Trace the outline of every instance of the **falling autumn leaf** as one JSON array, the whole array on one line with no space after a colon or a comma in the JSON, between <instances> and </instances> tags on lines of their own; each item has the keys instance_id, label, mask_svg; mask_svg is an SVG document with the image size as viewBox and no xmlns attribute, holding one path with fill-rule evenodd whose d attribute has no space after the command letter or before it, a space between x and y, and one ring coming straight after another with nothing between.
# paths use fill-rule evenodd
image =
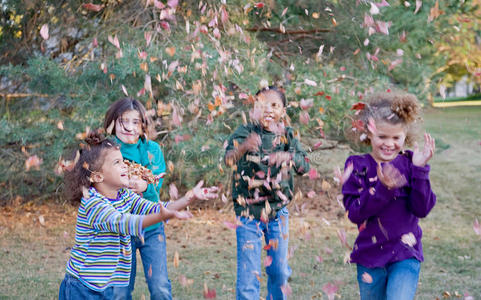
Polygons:
<instances>
[{"instance_id":1,"label":"falling autumn leaf","mask_svg":"<svg viewBox=\"0 0 481 300\"><path fill-rule=\"evenodd\" d=\"M236 224L226 221L224 221L223 224L228 228L234 230L240 225Z\"/></svg>"},{"instance_id":2,"label":"falling autumn leaf","mask_svg":"<svg viewBox=\"0 0 481 300\"><path fill-rule=\"evenodd\" d=\"M41 36L44 40L48 40L49 38L49 29L48 24L44 24L44 26L43 24L40 30L40 34Z\"/></svg>"},{"instance_id":3,"label":"falling autumn leaf","mask_svg":"<svg viewBox=\"0 0 481 300\"><path fill-rule=\"evenodd\" d=\"M122 83L121 87L122 91L123 91L124 95L128 97L128 93L126 88Z\"/></svg>"},{"instance_id":4,"label":"falling autumn leaf","mask_svg":"<svg viewBox=\"0 0 481 300\"><path fill-rule=\"evenodd\" d=\"M329 282L322 287L322 291L326 294L329 300L334 300L335 295L337 292L339 288L337 284Z\"/></svg>"},{"instance_id":5,"label":"falling autumn leaf","mask_svg":"<svg viewBox=\"0 0 481 300\"><path fill-rule=\"evenodd\" d=\"M319 175L316 169L315 168L311 168L309 172L308 171L308 176L310 180L313 180L318 178L319 176Z\"/></svg>"},{"instance_id":6,"label":"falling autumn leaf","mask_svg":"<svg viewBox=\"0 0 481 300\"><path fill-rule=\"evenodd\" d=\"M281 290L283 294L288 295L286 296L292 295L292 289L287 281L285 284L281 286Z\"/></svg>"},{"instance_id":7,"label":"falling autumn leaf","mask_svg":"<svg viewBox=\"0 0 481 300\"><path fill-rule=\"evenodd\" d=\"M216 291L217 290L208 288L207 284L205 282L204 285L203 295L205 299L215 299L216 297Z\"/></svg>"},{"instance_id":8,"label":"falling autumn leaf","mask_svg":"<svg viewBox=\"0 0 481 300\"><path fill-rule=\"evenodd\" d=\"M439 9L439 2L440 1L436 0L435 5L430 9L430 13L428 17L428 22L430 22L434 20L444 13L444 12Z\"/></svg>"},{"instance_id":9,"label":"falling autumn leaf","mask_svg":"<svg viewBox=\"0 0 481 300\"><path fill-rule=\"evenodd\" d=\"M179 265L179 253L176 251L175 250L173 262L173 265L176 269Z\"/></svg>"},{"instance_id":10,"label":"falling autumn leaf","mask_svg":"<svg viewBox=\"0 0 481 300\"><path fill-rule=\"evenodd\" d=\"M36 155L35 155L28 157L25 162L25 167L26 171L28 171L32 168L39 170L40 165L42 164L43 160Z\"/></svg>"},{"instance_id":11,"label":"falling autumn leaf","mask_svg":"<svg viewBox=\"0 0 481 300\"><path fill-rule=\"evenodd\" d=\"M479 222L477 218L476 218L473 223L473 228L476 234L481 236L481 227Z\"/></svg>"},{"instance_id":12,"label":"falling autumn leaf","mask_svg":"<svg viewBox=\"0 0 481 300\"><path fill-rule=\"evenodd\" d=\"M272 256L267 255L264 260L264 265L265 267L269 267L272 263Z\"/></svg>"},{"instance_id":13,"label":"falling autumn leaf","mask_svg":"<svg viewBox=\"0 0 481 300\"><path fill-rule=\"evenodd\" d=\"M101 11L104 7L104 4L100 5L89 3L84 3L86 4L82 4L82 8L83 8L89 11L97 12Z\"/></svg>"},{"instance_id":14,"label":"falling autumn leaf","mask_svg":"<svg viewBox=\"0 0 481 300\"><path fill-rule=\"evenodd\" d=\"M39 223L43 226L47 225L45 224L45 220L43 215L41 215L37 218L39 219Z\"/></svg>"},{"instance_id":15,"label":"falling autumn leaf","mask_svg":"<svg viewBox=\"0 0 481 300\"><path fill-rule=\"evenodd\" d=\"M178 199L178 190L175 184L173 183L172 182L169 186L169 195L171 199Z\"/></svg>"},{"instance_id":16,"label":"falling autumn leaf","mask_svg":"<svg viewBox=\"0 0 481 300\"><path fill-rule=\"evenodd\" d=\"M372 277L369 273L365 272L362 275L362 281L369 284L373 282L373 278Z\"/></svg>"},{"instance_id":17,"label":"falling autumn leaf","mask_svg":"<svg viewBox=\"0 0 481 300\"><path fill-rule=\"evenodd\" d=\"M176 52L176 48L174 47L167 47L166 49L165 47L165 51L169 56L173 57L174 56Z\"/></svg>"},{"instance_id":18,"label":"falling autumn leaf","mask_svg":"<svg viewBox=\"0 0 481 300\"><path fill-rule=\"evenodd\" d=\"M113 37L109 35L108 37L108 41L118 49L120 50L120 45L117 35L116 35Z\"/></svg>"},{"instance_id":19,"label":"falling autumn leaf","mask_svg":"<svg viewBox=\"0 0 481 300\"><path fill-rule=\"evenodd\" d=\"M149 46L151 42L152 34L152 32L151 31L148 31L144 32L144 37L146 41L146 45Z\"/></svg>"},{"instance_id":20,"label":"falling autumn leaf","mask_svg":"<svg viewBox=\"0 0 481 300\"><path fill-rule=\"evenodd\" d=\"M417 13L420 9L422 6L422 0L416 0L416 2L414 14L418 14Z\"/></svg>"}]
</instances>

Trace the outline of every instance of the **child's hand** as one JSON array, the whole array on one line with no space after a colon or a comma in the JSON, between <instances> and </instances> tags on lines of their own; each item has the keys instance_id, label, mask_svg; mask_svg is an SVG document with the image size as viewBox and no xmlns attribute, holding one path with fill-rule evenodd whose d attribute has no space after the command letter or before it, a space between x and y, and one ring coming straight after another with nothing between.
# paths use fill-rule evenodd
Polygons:
<instances>
[{"instance_id":1,"label":"child's hand","mask_svg":"<svg viewBox=\"0 0 481 300\"><path fill-rule=\"evenodd\" d=\"M291 153L290 152L282 151L278 151L280 152L276 152L269 154L269 160L268 158L269 164L270 166L275 165L278 167L284 162L288 162L291 161L292 157Z\"/></svg>"},{"instance_id":2,"label":"child's hand","mask_svg":"<svg viewBox=\"0 0 481 300\"><path fill-rule=\"evenodd\" d=\"M430 134L426 133L424 135L424 148L421 152L420 150L417 143L415 143L414 148L413 154L412 161L415 166L424 167L426 164L432 157L434 153L435 149L435 139L430 136Z\"/></svg>"},{"instance_id":3,"label":"child's hand","mask_svg":"<svg viewBox=\"0 0 481 300\"><path fill-rule=\"evenodd\" d=\"M262 142L260 136L256 133L251 133L244 141L240 146L240 148L241 146L244 153L247 152L255 152L259 151L259 146L260 146Z\"/></svg>"},{"instance_id":4,"label":"child's hand","mask_svg":"<svg viewBox=\"0 0 481 300\"><path fill-rule=\"evenodd\" d=\"M214 199L218 197L218 192L219 188L217 186L207 187L203 187L203 180L202 180L192 189L191 193L192 193L191 197L189 197L190 202L191 202L195 199L200 200L207 200Z\"/></svg>"},{"instance_id":5,"label":"child's hand","mask_svg":"<svg viewBox=\"0 0 481 300\"><path fill-rule=\"evenodd\" d=\"M382 183L389 189L398 188L404 186L407 182L406 178L399 171L399 170L389 163L387 163L383 166L382 167L380 163L378 163L377 172L378 177L381 182Z\"/></svg>"},{"instance_id":6,"label":"child's hand","mask_svg":"<svg viewBox=\"0 0 481 300\"><path fill-rule=\"evenodd\" d=\"M146 181L142 179L138 176L132 176L129 181L129 186L128 188L135 192L135 193L140 194L144 192L147 188L148 186L147 181Z\"/></svg>"},{"instance_id":7,"label":"child's hand","mask_svg":"<svg viewBox=\"0 0 481 300\"><path fill-rule=\"evenodd\" d=\"M191 213L188 211L173 211L173 217L174 217L181 220L189 219L189 218L193 217L192 213Z\"/></svg>"}]
</instances>

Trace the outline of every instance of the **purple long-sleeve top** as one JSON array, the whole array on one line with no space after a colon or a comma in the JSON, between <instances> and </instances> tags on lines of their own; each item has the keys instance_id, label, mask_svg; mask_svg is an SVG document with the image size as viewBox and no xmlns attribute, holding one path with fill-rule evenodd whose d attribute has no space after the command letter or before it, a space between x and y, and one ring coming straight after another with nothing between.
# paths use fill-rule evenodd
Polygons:
<instances>
[{"instance_id":1,"label":"purple long-sleeve top","mask_svg":"<svg viewBox=\"0 0 481 300\"><path fill-rule=\"evenodd\" d=\"M405 151L390 162L407 179L407 184L401 188L389 189L377 179L377 163L370 154L349 157L346 161L346 167L352 163L353 170L350 176L342 186L343 200L349 219L358 226L359 234L354 244L351 256L351 262L357 263L370 268L382 267L389 263L395 262L414 257L423 262L423 254L421 241L422 231L418 223L419 218L426 217L435 204L437 198L431 189L429 178L429 164L421 168L412 164L412 151Z\"/></svg>"}]
</instances>

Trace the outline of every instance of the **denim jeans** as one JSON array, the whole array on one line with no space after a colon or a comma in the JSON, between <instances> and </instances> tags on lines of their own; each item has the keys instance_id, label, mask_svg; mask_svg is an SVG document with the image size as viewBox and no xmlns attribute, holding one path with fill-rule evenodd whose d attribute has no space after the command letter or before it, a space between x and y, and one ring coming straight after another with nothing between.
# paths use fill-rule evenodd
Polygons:
<instances>
[{"instance_id":1,"label":"denim jeans","mask_svg":"<svg viewBox=\"0 0 481 300\"><path fill-rule=\"evenodd\" d=\"M87 300L94 300L113 299L113 287L107 287L104 291L100 292L95 291L91 289L86 286L78 279L71 275L67 273L64 278L60 286L59 293L59 300L76 300L80 299Z\"/></svg>"},{"instance_id":2,"label":"denim jeans","mask_svg":"<svg viewBox=\"0 0 481 300\"><path fill-rule=\"evenodd\" d=\"M368 268L358 264L357 267L357 278L360 289L361 300L410 300L414 299L418 283L420 268L420 262L414 258L404 260L389 264L381 268ZM364 272L370 275L363 278Z\"/></svg>"},{"instance_id":3,"label":"denim jeans","mask_svg":"<svg viewBox=\"0 0 481 300\"><path fill-rule=\"evenodd\" d=\"M266 243L271 245L266 254L272 258L272 262L266 268L267 278L267 295L266 300L286 299L286 295L283 294L281 287L285 285L292 271L288 265L288 232L289 234L288 220L289 214L287 208L283 207L277 214L275 219L266 224L258 220L251 220L248 218L240 217L241 225L236 229L237 241L237 272L236 299L246 299L251 300L260 298L260 290L261 266L262 234Z\"/></svg>"},{"instance_id":4,"label":"denim jeans","mask_svg":"<svg viewBox=\"0 0 481 300\"><path fill-rule=\"evenodd\" d=\"M125 287L114 287L114 295L116 300L132 300L132 295L131 294L134 289L137 265L136 256L136 250L138 249L140 253L146 281L150 292L150 299L155 300L172 299L171 288L171 283L168 278L166 250L166 242L164 230L164 223L160 223L160 227L145 232L144 237L144 243L137 237L132 237L132 263L129 286Z\"/></svg>"}]
</instances>

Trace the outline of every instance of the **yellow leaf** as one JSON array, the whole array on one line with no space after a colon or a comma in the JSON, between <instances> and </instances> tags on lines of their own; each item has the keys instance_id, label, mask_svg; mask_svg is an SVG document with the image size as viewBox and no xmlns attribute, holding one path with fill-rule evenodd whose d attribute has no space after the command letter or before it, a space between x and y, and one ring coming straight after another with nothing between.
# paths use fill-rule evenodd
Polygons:
<instances>
[{"instance_id":1,"label":"yellow leaf","mask_svg":"<svg viewBox=\"0 0 481 300\"><path fill-rule=\"evenodd\" d=\"M173 264L176 269L179 265L179 253L176 251L175 251L173 263Z\"/></svg>"}]
</instances>

